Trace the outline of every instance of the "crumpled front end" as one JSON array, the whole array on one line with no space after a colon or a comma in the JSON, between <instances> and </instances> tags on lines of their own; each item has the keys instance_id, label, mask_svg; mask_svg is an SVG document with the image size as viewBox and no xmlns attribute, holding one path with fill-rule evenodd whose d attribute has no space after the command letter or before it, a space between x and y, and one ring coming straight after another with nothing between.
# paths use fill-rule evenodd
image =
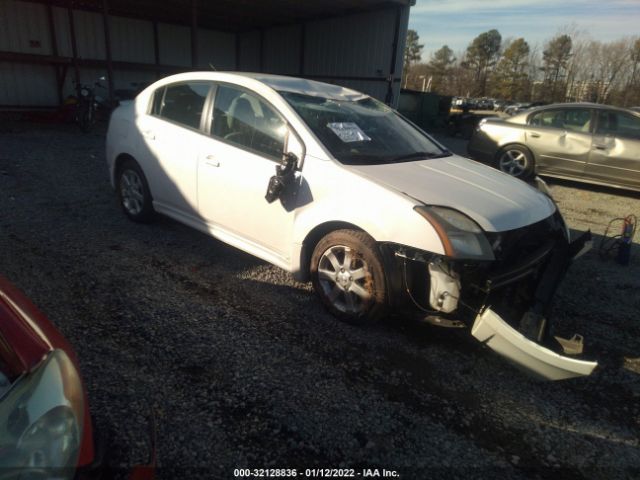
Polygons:
<instances>
[{"instance_id":1,"label":"crumpled front end","mask_svg":"<svg viewBox=\"0 0 640 480\"><path fill-rule=\"evenodd\" d=\"M598 364L576 358L582 349L582 337L576 335L572 340L552 336L549 314L554 296L572 261L590 247L591 235L587 232L570 242L562 216L557 212L550 217L528 226L505 232L486 234L496 259L492 261L457 260L446 257L389 246L392 251L400 278L395 280L408 294L408 302L425 314L425 320L438 326L469 327L474 337L519 367L541 378L553 380L589 375Z\"/></svg>"}]
</instances>

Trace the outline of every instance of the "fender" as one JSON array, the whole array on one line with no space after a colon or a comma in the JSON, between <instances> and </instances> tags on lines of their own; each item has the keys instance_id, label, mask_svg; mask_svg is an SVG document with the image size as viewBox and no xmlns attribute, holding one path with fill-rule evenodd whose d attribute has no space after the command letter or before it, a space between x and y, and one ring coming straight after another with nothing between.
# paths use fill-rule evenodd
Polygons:
<instances>
[{"instance_id":1,"label":"fender","mask_svg":"<svg viewBox=\"0 0 640 480\"><path fill-rule=\"evenodd\" d=\"M339 223L352 225L366 232L377 242L392 242L439 254L445 254L444 247L435 229L421 216L412 209L420 203L403 194L394 192L351 172L346 168L332 161L306 156L301 189L308 190L306 195L313 200L304 205L304 200L297 210L293 227L293 237L291 257L291 271L296 277L304 275L308 253L312 246L305 252L304 246L310 234L315 228L324 224ZM307 185L304 176L311 178L323 178L323 185ZM335 195L335 190L341 191L343 195ZM384 210L384 217L379 214Z\"/></svg>"}]
</instances>

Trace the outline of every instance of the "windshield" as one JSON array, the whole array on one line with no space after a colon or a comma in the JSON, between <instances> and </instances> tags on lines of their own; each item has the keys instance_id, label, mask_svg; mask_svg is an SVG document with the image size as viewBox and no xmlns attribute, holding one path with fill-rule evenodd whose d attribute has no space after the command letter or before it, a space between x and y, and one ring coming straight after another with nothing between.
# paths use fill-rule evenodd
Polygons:
<instances>
[{"instance_id":1,"label":"windshield","mask_svg":"<svg viewBox=\"0 0 640 480\"><path fill-rule=\"evenodd\" d=\"M384 104L367 96L357 100L338 100L290 92L279 92L301 117L318 138L336 159L345 164L358 165L391 163L448 156L452 153L440 148L417 129Z\"/></svg>"}]
</instances>

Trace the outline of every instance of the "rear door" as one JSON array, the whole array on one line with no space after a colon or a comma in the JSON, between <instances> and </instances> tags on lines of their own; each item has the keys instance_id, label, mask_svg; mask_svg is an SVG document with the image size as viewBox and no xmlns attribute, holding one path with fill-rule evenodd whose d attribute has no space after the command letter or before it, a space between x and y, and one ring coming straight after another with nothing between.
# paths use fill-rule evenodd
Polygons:
<instances>
[{"instance_id":1,"label":"rear door","mask_svg":"<svg viewBox=\"0 0 640 480\"><path fill-rule=\"evenodd\" d=\"M592 149L586 171L584 175L595 180L625 186L640 188L640 116L629 113L610 110L598 110L597 115L597 120Z\"/></svg>"},{"instance_id":2,"label":"rear door","mask_svg":"<svg viewBox=\"0 0 640 480\"><path fill-rule=\"evenodd\" d=\"M534 153L538 171L570 176L582 176L588 161L592 140L592 110L588 108L573 108L546 109L532 114L529 118L529 125L527 132L526 144Z\"/></svg>"},{"instance_id":3,"label":"rear door","mask_svg":"<svg viewBox=\"0 0 640 480\"><path fill-rule=\"evenodd\" d=\"M202 115L206 100L213 82L197 81L174 83L158 89L154 94L149 114L140 120L139 126L144 144L145 158L141 160L143 170L148 180L154 202L171 214L197 216L197 163L202 141L207 138L202 133Z\"/></svg>"}]
</instances>

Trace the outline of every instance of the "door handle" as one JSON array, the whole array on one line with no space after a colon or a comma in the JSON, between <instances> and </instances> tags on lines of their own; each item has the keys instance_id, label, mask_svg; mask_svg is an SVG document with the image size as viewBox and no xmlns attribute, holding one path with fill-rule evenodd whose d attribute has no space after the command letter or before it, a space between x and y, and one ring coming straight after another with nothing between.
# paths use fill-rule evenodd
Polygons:
<instances>
[{"instance_id":1,"label":"door handle","mask_svg":"<svg viewBox=\"0 0 640 480\"><path fill-rule=\"evenodd\" d=\"M605 150L607 149L606 145L602 144L594 144L595 149L601 150Z\"/></svg>"},{"instance_id":2,"label":"door handle","mask_svg":"<svg viewBox=\"0 0 640 480\"><path fill-rule=\"evenodd\" d=\"M541 135L538 133L532 133L529 135L533 138L540 138Z\"/></svg>"},{"instance_id":3,"label":"door handle","mask_svg":"<svg viewBox=\"0 0 640 480\"><path fill-rule=\"evenodd\" d=\"M205 158L205 164L212 167L219 167L220 165L219 161L215 159L216 158L212 155L207 155Z\"/></svg>"},{"instance_id":4,"label":"door handle","mask_svg":"<svg viewBox=\"0 0 640 480\"><path fill-rule=\"evenodd\" d=\"M155 134L150 130L145 130L147 131L142 131L142 135L143 137L151 140L155 140Z\"/></svg>"}]
</instances>

